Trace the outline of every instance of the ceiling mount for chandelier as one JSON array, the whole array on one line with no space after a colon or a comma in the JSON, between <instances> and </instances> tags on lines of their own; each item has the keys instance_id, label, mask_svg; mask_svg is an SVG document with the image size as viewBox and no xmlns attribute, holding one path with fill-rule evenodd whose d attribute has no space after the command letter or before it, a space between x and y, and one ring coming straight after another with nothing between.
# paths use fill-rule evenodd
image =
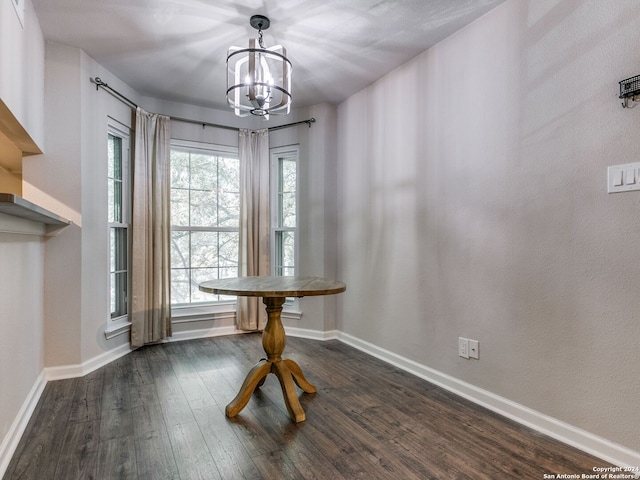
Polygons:
<instances>
[{"instance_id":1,"label":"ceiling mount for chandelier","mask_svg":"<svg viewBox=\"0 0 640 480\"><path fill-rule=\"evenodd\" d=\"M263 42L263 30L269 29L270 21L265 15L253 15L250 19L250 25L258 31L258 39L253 38L249 40L249 48L232 46L228 48L227 61L227 102L234 110L235 114L242 117L251 114L268 119L270 114L279 115L289 114L292 100L291 91L291 74L292 66L286 55L286 49L280 45L265 48Z\"/></svg>"}]
</instances>

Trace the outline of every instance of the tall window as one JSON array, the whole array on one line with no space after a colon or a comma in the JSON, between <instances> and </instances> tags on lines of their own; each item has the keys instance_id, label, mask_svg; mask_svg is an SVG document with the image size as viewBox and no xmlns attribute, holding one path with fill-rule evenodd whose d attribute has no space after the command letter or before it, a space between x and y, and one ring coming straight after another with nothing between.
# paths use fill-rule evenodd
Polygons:
<instances>
[{"instance_id":1,"label":"tall window","mask_svg":"<svg viewBox=\"0 0 640 480\"><path fill-rule=\"evenodd\" d=\"M108 211L110 266L110 319L115 320L126 320L128 316L129 252L130 211L129 140L129 133L110 125L108 131L107 153L108 159Z\"/></svg>"},{"instance_id":2,"label":"tall window","mask_svg":"<svg viewBox=\"0 0 640 480\"><path fill-rule=\"evenodd\" d=\"M207 280L234 277L238 275L239 228L239 163L237 150L191 142L181 142L173 141L171 152L171 296L173 305L188 305L221 301L235 300L235 297L213 295L199 291L198 284Z\"/></svg>"},{"instance_id":3,"label":"tall window","mask_svg":"<svg viewBox=\"0 0 640 480\"><path fill-rule=\"evenodd\" d=\"M271 261L273 274L279 276L291 276L296 274L296 238L297 216L297 169L298 151L297 147L285 147L271 150L271 241L272 248Z\"/></svg>"}]
</instances>

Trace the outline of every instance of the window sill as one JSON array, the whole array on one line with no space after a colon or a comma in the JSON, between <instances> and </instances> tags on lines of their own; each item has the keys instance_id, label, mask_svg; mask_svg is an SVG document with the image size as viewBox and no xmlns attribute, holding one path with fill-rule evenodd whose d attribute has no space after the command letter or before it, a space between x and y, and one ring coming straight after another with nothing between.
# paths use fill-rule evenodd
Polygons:
<instances>
[{"instance_id":1,"label":"window sill","mask_svg":"<svg viewBox=\"0 0 640 480\"><path fill-rule=\"evenodd\" d=\"M106 339L108 340L125 333L129 332L131 328L131 322L127 321L115 323L108 325L104 332Z\"/></svg>"},{"instance_id":2,"label":"window sill","mask_svg":"<svg viewBox=\"0 0 640 480\"><path fill-rule=\"evenodd\" d=\"M297 321L301 320L302 312L297 309L297 308L293 306L289 307L285 306L281 314L281 318L284 320L293 320Z\"/></svg>"},{"instance_id":3,"label":"window sill","mask_svg":"<svg viewBox=\"0 0 640 480\"><path fill-rule=\"evenodd\" d=\"M236 307L235 303L224 303L226 304L177 307L172 308L172 324L196 322L206 320L212 320L235 319L236 311ZM131 328L131 322L127 321L109 324L104 332L106 339L111 339L122 334L129 332ZM290 306L285 306L280 317L284 320L300 321L302 313L295 305Z\"/></svg>"},{"instance_id":4,"label":"window sill","mask_svg":"<svg viewBox=\"0 0 640 480\"><path fill-rule=\"evenodd\" d=\"M205 320L210 320L235 319L236 306L234 301L233 303L225 303L213 305L188 306L176 307L172 307L172 323L174 324L194 322Z\"/></svg>"}]
</instances>

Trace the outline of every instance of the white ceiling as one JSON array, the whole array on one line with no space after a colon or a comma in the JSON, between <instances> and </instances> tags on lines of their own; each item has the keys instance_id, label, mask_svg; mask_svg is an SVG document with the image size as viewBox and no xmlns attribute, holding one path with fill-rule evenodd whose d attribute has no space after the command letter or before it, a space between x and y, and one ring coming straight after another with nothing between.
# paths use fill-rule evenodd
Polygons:
<instances>
[{"instance_id":1,"label":"white ceiling","mask_svg":"<svg viewBox=\"0 0 640 480\"><path fill-rule=\"evenodd\" d=\"M293 109L324 102L338 103L503 2L505 0L32 0L46 40L80 48L115 75L143 95L213 108L226 108L226 52L229 45L248 46L248 39L258 34L249 24L250 15L261 14L270 17L271 27L263 33L265 46L280 44L284 46L293 65L292 83Z\"/></svg>"}]
</instances>

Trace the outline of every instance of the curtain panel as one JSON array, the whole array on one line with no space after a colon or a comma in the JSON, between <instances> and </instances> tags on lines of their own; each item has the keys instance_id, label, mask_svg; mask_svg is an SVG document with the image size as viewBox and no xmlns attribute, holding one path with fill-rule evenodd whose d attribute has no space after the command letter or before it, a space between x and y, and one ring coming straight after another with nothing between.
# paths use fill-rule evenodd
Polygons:
<instances>
[{"instance_id":1,"label":"curtain panel","mask_svg":"<svg viewBox=\"0 0 640 480\"><path fill-rule=\"evenodd\" d=\"M240 246L238 276L270 275L269 259L270 255L269 166L269 138L267 129L252 131L242 128L239 132L240 190L240 229L239 240ZM265 308L257 297L238 297L236 312L236 327L241 330L263 330L267 320Z\"/></svg>"},{"instance_id":2,"label":"curtain panel","mask_svg":"<svg viewBox=\"0 0 640 480\"><path fill-rule=\"evenodd\" d=\"M166 338L172 335L170 297L170 266L169 262L170 234L169 196L170 192L170 124L169 117L146 112L138 107L136 113L132 197L132 204L131 299L131 346L137 347Z\"/></svg>"}]
</instances>

